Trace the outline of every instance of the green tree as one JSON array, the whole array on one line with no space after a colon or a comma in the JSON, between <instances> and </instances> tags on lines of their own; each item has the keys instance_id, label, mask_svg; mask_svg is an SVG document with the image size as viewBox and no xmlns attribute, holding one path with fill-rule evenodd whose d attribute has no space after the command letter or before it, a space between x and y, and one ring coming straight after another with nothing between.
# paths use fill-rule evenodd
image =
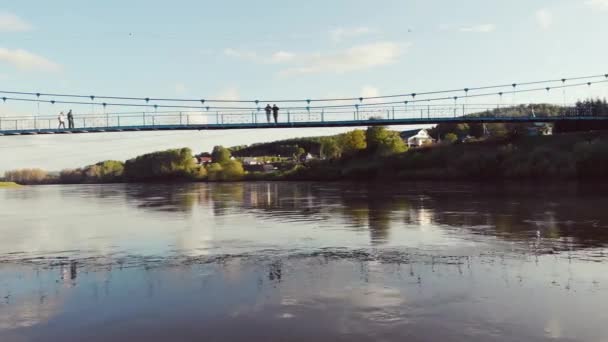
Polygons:
<instances>
[{"instance_id":1,"label":"green tree","mask_svg":"<svg viewBox=\"0 0 608 342\"><path fill-rule=\"evenodd\" d=\"M223 169L221 164L217 163L212 163L207 166L207 172L208 180L213 181L218 181L222 179L222 175L221 174Z\"/></svg>"},{"instance_id":2,"label":"green tree","mask_svg":"<svg viewBox=\"0 0 608 342\"><path fill-rule=\"evenodd\" d=\"M65 169L60 172L59 179L61 183L75 184L82 183L84 180L84 176L82 170L83 169Z\"/></svg>"},{"instance_id":3,"label":"green tree","mask_svg":"<svg viewBox=\"0 0 608 342\"><path fill-rule=\"evenodd\" d=\"M369 127L366 132L367 150L371 153L385 156L396 153L401 153L406 151L407 147L397 131L389 131L386 127L380 126L376 126L372 127Z\"/></svg>"},{"instance_id":4,"label":"green tree","mask_svg":"<svg viewBox=\"0 0 608 342\"><path fill-rule=\"evenodd\" d=\"M231 155L230 150L227 149L222 146L216 146L213 148L212 155L212 161L215 163L219 163L221 164L226 162L230 160Z\"/></svg>"},{"instance_id":5,"label":"green tree","mask_svg":"<svg viewBox=\"0 0 608 342\"><path fill-rule=\"evenodd\" d=\"M220 175L221 180L228 181L235 181L240 180L244 177L245 172L242 165L239 161L234 160L230 160L222 165L222 171L220 172L221 176Z\"/></svg>"},{"instance_id":6,"label":"green tree","mask_svg":"<svg viewBox=\"0 0 608 342\"><path fill-rule=\"evenodd\" d=\"M127 161L124 166L124 175L126 179L136 181L192 179L198 171L198 166L190 148L182 148L180 149L174 149L146 154Z\"/></svg>"},{"instance_id":7,"label":"green tree","mask_svg":"<svg viewBox=\"0 0 608 342\"><path fill-rule=\"evenodd\" d=\"M297 159L298 157L298 160L301 156L306 154L306 150L304 148L300 147L298 147L298 148L295 155Z\"/></svg>"},{"instance_id":8,"label":"green tree","mask_svg":"<svg viewBox=\"0 0 608 342\"><path fill-rule=\"evenodd\" d=\"M48 178L47 172L41 169L22 169L18 170L14 170L5 172L5 177L4 177L6 181L13 182L24 185L35 184L41 184L47 182Z\"/></svg>"},{"instance_id":9,"label":"green tree","mask_svg":"<svg viewBox=\"0 0 608 342\"><path fill-rule=\"evenodd\" d=\"M458 136L454 133L447 133L444 137L444 141L445 141L450 144L457 142L458 138Z\"/></svg>"},{"instance_id":10,"label":"green tree","mask_svg":"<svg viewBox=\"0 0 608 342\"><path fill-rule=\"evenodd\" d=\"M337 142L334 138L327 138L322 141L321 146L321 156L325 158L331 159L335 159L340 157L341 153L341 151L340 147Z\"/></svg>"},{"instance_id":11,"label":"green tree","mask_svg":"<svg viewBox=\"0 0 608 342\"><path fill-rule=\"evenodd\" d=\"M361 130L355 130L350 132L345 133L340 136L339 141L342 151L343 155L353 155L367 147L365 131Z\"/></svg>"},{"instance_id":12,"label":"green tree","mask_svg":"<svg viewBox=\"0 0 608 342\"><path fill-rule=\"evenodd\" d=\"M116 182L122 180L124 169L124 164L119 161L110 160L106 161L100 162L99 163L85 167L82 173L84 177L86 182Z\"/></svg>"}]
</instances>

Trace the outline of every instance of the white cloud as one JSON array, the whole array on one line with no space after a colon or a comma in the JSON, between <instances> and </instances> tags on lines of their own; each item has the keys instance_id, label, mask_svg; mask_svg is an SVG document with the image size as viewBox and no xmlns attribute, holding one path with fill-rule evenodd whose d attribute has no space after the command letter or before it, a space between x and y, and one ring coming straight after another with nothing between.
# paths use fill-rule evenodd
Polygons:
<instances>
[{"instance_id":1,"label":"white cloud","mask_svg":"<svg viewBox=\"0 0 608 342\"><path fill-rule=\"evenodd\" d=\"M379 96L379 92L378 88L371 86L367 85L369 86L365 86L361 89L360 96L364 98L372 97L376 97Z\"/></svg>"},{"instance_id":2,"label":"white cloud","mask_svg":"<svg viewBox=\"0 0 608 342\"><path fill-rule=\"evenodd\" d=\"M225 49L224 50L224 55L235 58L244 59L254 60L258 58L257 53L253 51L241 50L231 48L227 48Z\"/></svg>"},{"instance_id":3,"label":"white cloud","mask_svg":"<svg viewBox=\"0 0 608 342\"><path fill-rule=\"evenodd\" d=\"M214 99L221 100L232 101L236 101L240 100L240 95L238 89L235 87L230 87L224 89L214 96Z\"/></svg>"},{"instance_id":4,"label":"white cloud","mask_svg":"<svg viewBox=\"0 0 608 342\"><path fill-rule=\"evenodd\" d=\"M547 30L552 26L553 22L553 14L547 9L541 9L536 12L536 19L538 23L543 30Z\"/></svg>"},{"instance_id":5,"label":"white cloud","mask_svg":"<svg viewBox=\"0 0 608 342\"><path fill-rule=\"evenodd\" d=\"M345 39L352 38L376 32L376 30L368 27L358 27L354 28L337 28L333 29L329 32L331 39L335 42L339 42Z\"/></svg>"},{"instance_id":6,"label":"white cloud","mask_svg":"<svg viewBox=\"0 0 608 342\"><path fill-rule=\"evenodd\" d=\"M273 63L282 63L291 61L297 56L293 53L284 51L278 51L271 56L270 61Z\"/></svg>"},{"instance_id":7,"label":"white cloud","mask_svg":"<svg viewBox=\"0 0 608 342\"><path fill-rule=\"evenodd\" d=\"M380 96L380 92L378 88L368 85L367 85L361 88L360 95L362 98L366 98L365 102L366 104L377 103L381 102L381 99L368 99L372 97L376 97Z\"/></svg>"},{"instance_id":8,"label":"white cloud","mask_svg":"<svg viewBox=\"0 0 608 342\"><path fill-rule=\"evenodd\" d=\"M17 32L28 31L32 29L32 26L19 17L11 13L5 12L0 12L0 32Z\"/></svg>"},{"instance_id":9,"label":"white cloud","mask_svg":"<svg viewBox=\"0 0 608 342\"><path fill-rule=\"evenodd\" d=\"M366 69L389 64L396 62L402 51L404 45L391 42L377 42L377 43L355 46L346 50L336 52L327 54L314 54L302 59L301 65L283 70L280 74L284 76L298 74L308 74L326 72L344 73L351 71Z\"/></svg>"},{"instance_id":10,"label":"white cloud","mask_svg":"<svg viewBox=\"0 0 608 342\"><path fill-rule=\"evenodd\" d=\"M223 52L225 56L238 59L261 63L283 63L288 62L293 60L296 56L295 54L287 51L278 51L270 55L261 55L254 51L246 50L241 50L229 48L225 48Z\"/></svg>"},{"instance_id":11,"label":"white cloud","mask_svg":"<svg viewBox=\"0 0 608 342\"><path fill-rule=\"evenodd\" d=\"M46 58L21 49L12 50L4 48L0 48L0 62L5 62L21 70L57 71L62 69L60 65L47 59Z\"/></svg>"},{"instance_id":12,"label":"white cloud","mask_svg":"<svg viewBox=\"0 0 608 342\"><path fill-rule=\"evenodd\" d=\"M607 11L608 11L608 0L587 0L585 3L589 6L590 6L598 10Z\"/></svg>"},{"instance_id":13,"label":"white cloud","mask_svg":"<svg viewBox=\"0 0 608 342\"><path fill-rule=\"evenodd\" d=\"M479 25L467 27L460 28L460 31L463 32L484 33L487 33L495 31L496 27L494 24L482 24L484 25Z\"/></svg>"}]
</instances>

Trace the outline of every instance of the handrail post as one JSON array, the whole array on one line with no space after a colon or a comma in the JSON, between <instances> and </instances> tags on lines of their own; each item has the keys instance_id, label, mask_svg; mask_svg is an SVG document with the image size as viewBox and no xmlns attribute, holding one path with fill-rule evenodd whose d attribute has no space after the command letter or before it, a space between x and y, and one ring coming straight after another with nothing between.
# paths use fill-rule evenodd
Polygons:
<instances>
[{"instance_id":1,"label":"handrail post","mask_svg":"<svg viewBox=\"0 0 608 342\"><path fill-rule=\"evenodd\" d=\"M324 109L322 109L321 114L321 121L324 122Z\"/></svg>"},{"instance_id":2,"label":"handrail post","mask_svg":"<svg viewBox=\"0 0 608 342\"><path fill-rule=\"evenodd\" d=\"M395 109L393 105L392 110L392 119L395 120Z\"/></svg>"},{"instance_id":3,"label":"handrail post","mask_svg":"<svg viewBox=\"0 0 608 342\"><path fill-rule=\"evenodd\" d=\"M37 130L37 118L38 117L34 116L34 129Z\"/></svg>"},{"instance_id":4,"label":"handrail post","mask_svg":"<svg viewBox=\"0 0 608 342\"><path fill-rule=\"evenodd\" d=\"M142 115L143 119L143 126L146 126L146 114L144 111Z\"/></svg>"},{"instance_id":5,"label":"handrail post","mask_svg":"<svg viewBox=\"0 0 608 342\"><path fill-rule=\"evenodd\" d=\"M189 119L190 115L188 115L186 116L187 120L187 126L189 126Z\"/></svg>"},{"instance_id":6,"label":"handrail post","mask_svg":"<svg viewBox=\"0 0 608 342\"><path fill-rule=\"evenodd\" d=\"M180 110L179 114L180 122L180 127L182 124L182 113Z\"/></svg>"}]
</instances>

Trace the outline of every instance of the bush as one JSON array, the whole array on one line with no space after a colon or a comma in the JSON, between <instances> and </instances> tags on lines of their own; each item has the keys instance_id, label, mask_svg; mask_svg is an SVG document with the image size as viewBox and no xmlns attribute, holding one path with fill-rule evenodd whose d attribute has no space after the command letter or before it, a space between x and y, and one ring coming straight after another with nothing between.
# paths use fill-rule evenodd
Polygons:
<instances>
[{"instance_id":1,"label":"bush","mask_svg":"<svg viewBox=\"0 0 608 342\"><path fill-rule=\"evenodd\" d=\"M235 181L240 180L244 177L245 172L241 163L235 160L230 160L222 165L221 178L225 181Z\"/></svg>"},{"instance_id":2,"label":"bush","mask_svg":"<svg viewBox=\"0 0 608 342\"><path fill-rule=\"evenodd\" d=\"M187 180L196 178L200 171L192 152L189 148L182 148L180 149L174 149L146 154L127 161L124 166L124 175L127 180L136 181L153 181L176 180Z\"/></svg>"},{"instance_id":3,"label":"bush","mask_svg":"<svg viewBox=\"0 0 608 342\"><path fill-rule=\"evenodd\" d=\"M5 172L5 180L9 182L13 182L24 185L35 184L43 184L48 180L48 176L47 172L41 169L21 169L19 170L14 170Z\"/></svg>"},{"instance_id":4,"label":"bush","mask_svg":"<svg viewBox=\"0 0 608 342\"><path fill-rule=\"evenodd\" d=\"M230 150L227 149L222 146L216 146L213 148L212 155L211 153L213 162L222 164L230 160L231 155Z\"/></svg>"},{"instance_id":5,"label":"bush","mask_svg":"<svg viewBox=\"0 0 608 342\"><path fill-rule=\"evenodd\" d=\"M84 177L83 173L81 169L65 169L60 172L59 179L60 183L72 184L76 184L81 183L84 181Z\"/></svg>"},{"instance_id":6,"label":"bush","mask_svg":"<svg viewBox=\"0 0 608 342\"><path fill-rule=\"evenodd\" d=\"M366 135L367 149L370 153L382 156L387 156L392 154L406 152L407 147L397 131L389 131L386 127L380 126L375 126L367 128Z\"/></svg>"},{"instance_id":7,"label":"bush","mask_svg":"<svg viewBox=\"0 0 608 342\"><path fill-rule=\"evenodd\" d=\"M447 133L444 137L444 141L449 144L453 144L458 141L458 137L456 134L452 133Z\"/></svg>"},{"instance_id":8,"label":"bush","mask_svg":"<svg viewBox=\"0 0 608 342\"><path fill-rule=\"evenodd\" d=\"M212 163L207 166L207 173L209 181L235 181L243 179L245 172L242 165L239 161L234 160L230 160L222 164L218 163Z\"/></svg>"},{"instance_id":9,"label":"bush","mask_svg":"<svg viewBox=\"0 0 608 342\"><path fill-rule=\"evenodd\" d=\"M208 180L213 181L217 181L221 180L222 165L218 163L212 163L207 166L207 172Z\"/></svg>"}]
</instances>

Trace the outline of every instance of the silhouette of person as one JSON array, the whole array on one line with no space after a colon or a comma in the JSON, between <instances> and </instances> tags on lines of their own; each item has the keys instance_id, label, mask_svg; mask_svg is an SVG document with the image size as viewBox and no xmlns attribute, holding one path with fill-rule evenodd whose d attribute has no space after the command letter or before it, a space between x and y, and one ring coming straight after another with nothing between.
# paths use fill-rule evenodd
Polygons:
<instances>
[{"instance_id":1,"label":"silhouette of person","mask_svg":"<svg viewBox=\"0 0 608 342\"><path fill-rule=\"evenodd\" d=\"M276 104L273 104L272 110L275 123L275 124L278 123L278 119L279 107L278 108Z\"/></svg>"},{"instance_id":2,"label":"silhouette of person","mask_svg":"<svg viewBox=\"0 0 608 342\"><path fill-rule=\"evenodd\" d=\"M71 108L67 114L68 124L69 129L73 129L74 127L74 119L73 114Z\"/></svg>"},{"instance_id":3,"label":"silhouette of person","mask_svg":"<svg viewBox=\"0 0 608 342\"><path fill-rule=\"evenodd\" d=\"M63 127L64 130L65 128L65 116L63 112L60 112L59 116L58 117L58 123L59 121L58 129Z\"/></svg>"},{"instance_id":4,"label":"silhouette of person","mask_svg":"<svg viewBox=\"0 0 608 342\"><path fill-rule=\"evenodd\" d=\"M267 120L267 122L270 123L271 121L271 114L272 108L269 103L268 105L267 103L267 107L266 105L265 109Z\"/></svg>"}]
</instances>

